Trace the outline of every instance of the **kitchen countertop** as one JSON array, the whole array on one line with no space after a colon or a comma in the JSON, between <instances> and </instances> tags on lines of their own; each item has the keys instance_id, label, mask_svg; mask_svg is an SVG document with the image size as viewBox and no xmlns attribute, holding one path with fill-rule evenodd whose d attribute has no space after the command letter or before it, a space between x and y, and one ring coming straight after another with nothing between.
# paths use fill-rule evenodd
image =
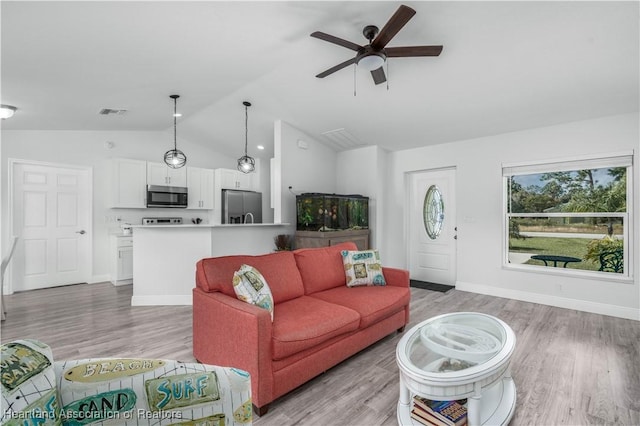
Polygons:
<instances>
[{"instance_id":1,"label":"kitchen countertop","mask_svg":"<svg viewBox=\"0 0 640 426\"><path fill-rule=\"evenodd\" d=\"M287 223L226 224L222 225L188 223L180 225L136 225L133 234L133 293L131 301L133 306L154 305L191 305L194 282L194 266L203 258L234 255L261 255L274 252L274 239L278 234L291 233Z\"/></svg>"},{"instance_id":2,"label":"kitchen countertop","mask_svg":"<svg viewBox=\"0 0 640 426\"><path fill-rule=\"evenodd\" d=\"M183 224L157 225L132 225L132 228L142 228L146 229L161 228L184 228L188 227L195 228L222 228L245 227L263 227L284 226L291 225L288 223L260 223L250 224L252 223L244 224L199 224L185 223Z\"/></svg>"}]
</instances>

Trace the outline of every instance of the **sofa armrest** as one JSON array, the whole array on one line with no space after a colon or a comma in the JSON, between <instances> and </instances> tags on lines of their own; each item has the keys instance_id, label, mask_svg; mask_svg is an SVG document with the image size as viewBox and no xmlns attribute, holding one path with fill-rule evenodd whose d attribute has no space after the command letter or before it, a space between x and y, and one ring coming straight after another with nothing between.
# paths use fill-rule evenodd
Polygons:
<instances>
[{"instance_id":1,"label":"sofa armrest","mask_svg":"<svg viewBox=\"0 0 640 426\"><path fill-rule=\"evenodd\" d=\"M410 284L409 271L407 270L397 268L383 267L382 269L387 285L402 287L406 287L408 288Z\"/></svg>"},{"instance_id":2,"label":"sofa armrest","mask_svg":"<svg viewBox=\"0 0 640 426\"><path fill-rule=\"evenodd\" d=\"M233 366L247 371L251 374L252 395L255 405L259 407L265 404L260 400L268 396L270 402L273 390L272 359L272 325L270 313L266 310L218 292L205 292L199 288L193 288L193 351L197 360L204 363L222 366Z\"/></svg>"}]
</instances>

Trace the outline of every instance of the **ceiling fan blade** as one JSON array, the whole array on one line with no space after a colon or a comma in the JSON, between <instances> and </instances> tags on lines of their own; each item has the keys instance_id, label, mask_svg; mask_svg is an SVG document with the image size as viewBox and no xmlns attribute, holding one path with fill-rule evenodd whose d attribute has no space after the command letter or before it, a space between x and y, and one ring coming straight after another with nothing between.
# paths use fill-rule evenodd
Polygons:
<instances>
[{"instance_id":1,"label":"ceiling fan blade","mask_svg":"<svg viewBox=\"0 0 640 426\"><path fill-rule=\"evenodd\" d=\"M345 47L352 50L357 51L363 47L352 42L321 32L317 31L310 35L310 36L332 43Z\"/></svg>"},{"instance_id":2,"label":"ceiling fan blade","mask_svg":"<svg viewBox=\"0 0 640 426\"><path fill-rule=\"evenodd\" d=\"M385 51L387 57L406 57L429 56L439 56L442 51L443 46L418 46L396 47L386 48Z\"/></svg>"},{"instance_id":3,"label":"ceiling fan blade","mask_svg":"<svg viewBox=\"0 0 640 426\"><path fill-rule=\"evenodd\" d=\"M382 65L380 68L371 71L371 74L376 85L383 83L386 81L386 77Z\"/></svg>"},{"instance_id":4,"label":"ceiling fan blade","mask_svg":"<svg viewBox=\"0 0 640 426\"><path fill-rule=\"evenodd\" d=\"M356 62L356 57L350 59L327 70L315 76L318 78L323 78L350 65Z\"/></svg>"},{"instance_id":5,"label":"ceiling fan blade","mask_svg":"<svg viewBox=\"0 0 640 426\"><path fill-rule=\"evenodd\" d=\"M402 4L385 25L370 45L376 50L379 50L385 47L389 42L403 27L416 13L416 11L409 7Z\"/></svg>"}]
</instances>

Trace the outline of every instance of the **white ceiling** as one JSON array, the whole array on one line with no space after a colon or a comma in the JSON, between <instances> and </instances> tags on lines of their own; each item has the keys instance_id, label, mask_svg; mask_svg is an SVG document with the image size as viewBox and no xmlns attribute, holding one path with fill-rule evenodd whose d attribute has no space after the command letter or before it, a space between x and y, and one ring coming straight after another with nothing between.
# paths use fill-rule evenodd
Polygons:
<instances>
[{"instance_id":1,"label":"white ceiling","mask_svg":"<svg viewBox=\"0 0 640 426\"><path fill-rule=\"evenodd\" d=\"M374 85L368 71L358 70L355 80L358 95L354 97L354 71L352 66L321 80L314 75L353 56L350 50L308 36L314 31L322 31L363 45L366 41L360 32L368 23L382 27L401 2L245 2L121 1L23 2L1 1L1 102L20 108L14 117L1 123L6 130L171 130L173 105L169 94L180 93L178 136L236 156L244 142L244 99L254 103L249 110L249 152L257 156L272 156L273 120L282 119L323 141L322 133L342 128L355 144L379 145L391 151L460 140L597 117L639 111L639 2L548 2L418 1L404 2L418 13L387 46L444 44L442 55L434 58L391 58L388 71L389 87ZM126 108L129 112L122 116L98 116L101 108ZM254 150L260 142L268 147L262 154Z\"/></svg>"}]
</instances>

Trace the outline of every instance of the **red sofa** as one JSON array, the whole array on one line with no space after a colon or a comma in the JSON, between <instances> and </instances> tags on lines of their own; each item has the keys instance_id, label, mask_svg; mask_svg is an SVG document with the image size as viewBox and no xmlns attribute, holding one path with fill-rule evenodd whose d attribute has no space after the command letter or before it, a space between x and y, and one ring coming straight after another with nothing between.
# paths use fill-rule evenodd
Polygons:
<instances>
[{"instance_id":1,"label":"red sofa","mask_svg":"<svg viewBox=\"0 0 640 426\"><path fill-rule=\"evenodd\" d=\"M408 322L410 295L408 270L382 268L387 286L347 287L340 250L357 250L355 243L343 243L332 247L276 252L258 256L237 255L202 259L197 263L196 286L193 290L193 345L195 358L202 363L237 367L250 372L253 404L258 416L266 413L269 403L396 330L401 331ZM233 273L243 264L251 265L260 271L270 287L274 301L274 318L272 322L268 311L237 299L232 286Z\"/></svg>"}]
</instances>

